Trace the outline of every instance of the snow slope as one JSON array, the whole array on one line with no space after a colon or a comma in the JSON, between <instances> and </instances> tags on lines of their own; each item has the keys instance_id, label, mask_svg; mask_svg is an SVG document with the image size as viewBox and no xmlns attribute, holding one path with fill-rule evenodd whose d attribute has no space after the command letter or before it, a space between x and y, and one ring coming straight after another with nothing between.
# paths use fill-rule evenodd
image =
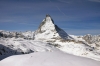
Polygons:
<instances>
[{"instance_id":1,"label":"snow slope","mask_svg":"<svg viewBox=\"0 0 100 66\"><path fill-rule=\"evenodd\" d=\"M37 40L39 41L33 40L26 40L22 38L0 38L0 55L14 54L24 54L34 52L39 52L48 51L52 51L53 47L52 46L48 46L48 44L44 42Z\"/></svg>"},{"instance_id":2,"label":"snow slope","mask_svg":"<svg viewBox=\"0 0 100 66\"><path fill-rule=\"evenodd\" d=\"M78 43L70 42L63 42L65 43L59 42L57 42L55 43L60 45L60 47L56 47L59 49L64 52L75 55L89 58L100 61L100 52L99 52L93 48L87 45Z\"/></svg>"},{"instance_id":3,"label":"snow slope","mask_svg":"<svg viewBox=\"0 0 100 66\"><path fill-rule=\"evenodd\" d=\"M54 42L50 41L52 43L46 42L45 42L37 40L28 40L21 38L0 38L0 55L8 55L9 56L10 55L21 54L25 54L35 52L41 52L50 51L48 52L54 51L54 48L57 48L64 52L71 54L78 55L76 56L81 56L91 58L97 60L99 60L100 62L100 52L89 46L85 44L72 42L67 42L69 41L64 42L58 41ZM2 56L0 56L1 59ZM5 56L4 57L5 59Z\"/></svg>"},{"instance_id":4,"label":"snow slope","mask_svg":"<svg viewBox=\"0 0 100 66\"><path fill-rule=\"evenodd\" d=\"M39 52L23 55L18 55L9 57L1 61L0 62L0 66L100 66L100 62L98 61L93 60L86 58L76 56L64 53L58 50L53 51L55 52Z\"/></svg>"}]
</instances>

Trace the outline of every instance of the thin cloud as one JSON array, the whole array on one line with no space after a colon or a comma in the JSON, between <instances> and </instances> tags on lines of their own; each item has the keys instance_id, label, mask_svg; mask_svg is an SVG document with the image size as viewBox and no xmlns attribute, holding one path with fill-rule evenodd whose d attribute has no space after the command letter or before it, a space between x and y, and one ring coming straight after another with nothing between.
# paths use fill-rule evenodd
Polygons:
<instances>
[{"instance_id":1,"label":"thin cloud","mask_svg":"<svg viewBox=\"0 0 100 66\"><path fill-rule=\"evenodd\" d=\"M59 12L65 16L68 16L56 5L54 6L57 8ZM50 0L48 1L53 4L55 4Z\"/></svg>"},{"instance_id":2,"label":"thin cloud","mask_svg":"<svg viewBox=\"0 0 100 66\"><path fill-rule=\"evenodd\" d=\"M65 16L68 16L63 12L62 12L60 8L57 6L56 6L60 13L61 13Z\"/></svg>"},{"instance_id":3,"label":"thin cloud","mask_svg":"<svg viewBox=\"0 0 100 66\"><path fill-rule=\"evenodd\" d=\"M31 12L35 12L40 10L43 11L44 11L44 10L52 7L51 3L45 2L11 2L13 1L9 2L5 2L7 1L3 2L1 0L0 5L0 12L4 13L2 12L5 11L6 11L12 14L12 12L16 12L16 13L20 12L24 13L29 12L27 13ZM56 3L55 2L55 4L56 4Z\"/></svg>"},{"instance_id":4,"label":"thin cloud","mask_svg":"<svg viewBox=\"0 0 100 66\"><path fill-rule=\"evenodd\" d=\"M9 19L7 20L0 20L0 23L12 22L14 21Z\"/></svg>"},{"instance_id":5,"label":"thin cloud","mask_svg":"<svg viewBox=\"0 0 100 66\"><path fill-rule=\"evenodd\" d=\"M17 24L27 25L31 25L36 26L36 24L24 23L19 23Z\"/></svg>"}]
</instances>

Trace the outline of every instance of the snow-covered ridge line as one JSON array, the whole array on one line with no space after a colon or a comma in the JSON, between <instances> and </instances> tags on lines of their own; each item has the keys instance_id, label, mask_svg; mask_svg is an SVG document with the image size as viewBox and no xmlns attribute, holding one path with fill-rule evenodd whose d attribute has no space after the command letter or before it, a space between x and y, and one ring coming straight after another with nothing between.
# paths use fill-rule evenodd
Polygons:
<instances>
[{"instance_id":1,"label":"snow-covered ridge line","mask_svg":"<svg viewBox=\"0 0 100 66\"><path fill-rule=\"evenodd\" d=\"M0 30L0 37L7 38L20 38L29 39L33 39L33 37L34 31L30 31L22 32L14 32L8 31Z\"/></svg>"}]
</instances>

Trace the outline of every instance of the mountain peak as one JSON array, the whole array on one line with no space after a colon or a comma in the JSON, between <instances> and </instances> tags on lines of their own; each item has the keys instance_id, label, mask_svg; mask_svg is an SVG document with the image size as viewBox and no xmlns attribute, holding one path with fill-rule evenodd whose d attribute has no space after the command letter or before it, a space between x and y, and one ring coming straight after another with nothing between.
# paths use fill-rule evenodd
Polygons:
<instances>
[{"instance_id":1,"label":"mountain peak","mask_svg":"<svg viewBox=\"0 0 100 66\"><path fill-rule=\"evenodd\" d=\"M38 30L35 31L34 39L50 39L54 38L58 39L62 38L63 39L68 39L69 37L69 35L63 30L56 25L55 25L53 20L49 14L47 14L45 18L44 20L43 18L43 20L38 29Z\"/></svg>"},{"instance_id":2,"label":"mountain peak","mask_svg":"<svg viewBox=\"0 0 100 66\"><path fill-rule=\"evenodd\" d=\"M47 30L54 30L54 22L52 18L51 19L50 15L47 14L45 18L45 20L44 18L38 29L38 32L42 33L43 32Z\"/></svg>"},{"instance_id":3,"label":"mountain peak","mask_svg":"<svg viewBox=\"0 0 100 66\"><path fill-rule=\"evenodd\" d=\"M46 17L50 17L50 15L48 14L46 14Z\"/></svg>"},{"instance_id":4,"label":"mountain peak","mask_svg":"<svg viewBox=\"0 0 100 66\"><path fill-rule=\"evenodd\" d=\"M47 13L45 20L46 21L52 21L53 23L51 16L48 14Z\"/></svg>"}]
</instances>

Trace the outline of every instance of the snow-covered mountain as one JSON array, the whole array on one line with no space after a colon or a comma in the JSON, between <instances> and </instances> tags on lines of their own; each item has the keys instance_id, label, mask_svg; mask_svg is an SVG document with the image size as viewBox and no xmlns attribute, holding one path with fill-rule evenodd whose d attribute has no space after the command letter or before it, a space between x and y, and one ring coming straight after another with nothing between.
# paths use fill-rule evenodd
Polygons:
<instances>
[{"instance_id":1,"label":"snow-covered mountain","mask_svg":"<svg viewBox=\"0 0 100 66\"><path fill-rule=\"evenodd\" d=\"M22 32L14 32L8 31L0 30L0 37L7 38L14 38L12 37L16 38L20 38L29 39L33 39L33 37L34 31L30 31Z\"/></svg>"},{"instance_id":2,"label":"snow-covered mountain","mask_svg":"<svg viewBox=\"0 0 100 66\"><path fill-rule=\"evenodd\" d=\"M93 36L91 35L80 36L68 35L64 30L60 28L56 25L55 25L53 20L50 15L46 15L45 20L44 18L38 29L35 31L18 32L13 32L1 30L0 33L0 56L3 55L7 55L11 54L9 55L18 54L25 54L35 52L50 52L54 51L55 47L56 48L64 52L72 54L79 56L81 56L91 58L97 60L99 60L100 62L100 35Z\"/></svg>"},{"instance_id":3,"label":"snow-covered mountain","mask_svg":"<svg viewBox=\"0 0 100 66\"><path fill-rule=\"evenodd\" d=\"M45 19L43 19L43 20L39 27L35 32L34 35L34 39L43 40L48 40L51 39L49 40L53 39L51 40L56 39L72 39L67 33L56 25L55 25L53 20L50 15L46 15Z\"/></svg>"},{"instance_id":4,"label":"snow-covered mountain","mask_svg":"<svg viewBox=\"0 0 100 66\"><path fill-rule=\"evenodd\" d=\"M82 37L89 45L95 44L94 45L93 47L100 47L100 35L92 35L88 34Z\"/></svg>"}]
</instances>

